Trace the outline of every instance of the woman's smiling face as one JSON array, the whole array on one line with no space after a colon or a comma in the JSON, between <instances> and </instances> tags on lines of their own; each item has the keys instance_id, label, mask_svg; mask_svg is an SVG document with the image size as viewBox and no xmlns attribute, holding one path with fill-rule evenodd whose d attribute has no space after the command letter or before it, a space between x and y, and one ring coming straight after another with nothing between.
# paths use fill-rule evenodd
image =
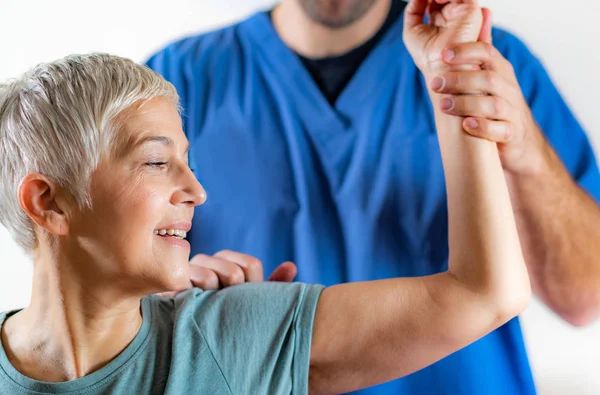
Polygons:
<instances>
[{"instance_id":1,"label":"woman's smiling face","mask_svg":"<svg viewBox=\"0 0 600 395\"><path fill-rule=\"evenodd\" d=\"M88 258L95 263L93 271L100 281L123 286L132 291L145 293L188 288L190 276L188 262L191 247L185 239L185 233L190 230L195 206L201 205L206 199L206 193L188 166L188 142L182 129L180 116L172 103L163 98L157 98L129 108L118 117L119 130L115 140L117 145L92 174L90 185L92 209L75 212L70 221L69 243L83 259Z\"/></svg>"}]
</instances>

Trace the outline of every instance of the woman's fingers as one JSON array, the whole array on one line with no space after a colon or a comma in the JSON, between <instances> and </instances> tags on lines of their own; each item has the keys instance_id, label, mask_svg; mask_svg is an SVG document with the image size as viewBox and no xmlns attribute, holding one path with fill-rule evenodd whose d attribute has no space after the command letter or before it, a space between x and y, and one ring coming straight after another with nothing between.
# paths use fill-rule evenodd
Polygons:
<instances>
[{"instance_id":1,"label":"woman's fingers","mask_svg":"<svg viewBox=\"0 0 600 395\"><path fill-rule=\"evenodd\" d=\"M412 29L419 26L423 24L424 18L428 8L428 0L411 0L405 9L405 17L404 25L405 29Z\"/></svg>"},{"instance_id":2,"label":"woman's fingers","mask_svg":"<svg viewBox=\"0 0 600 395\"><path fill-rule=\"evenodd\" d=\"M492 42L492 28L493 22L492 13L490 9L486 8L482 8L483 19L483 23L482 28L478 41L481 42L491 44Z\"/></svg>"}]
</instances>

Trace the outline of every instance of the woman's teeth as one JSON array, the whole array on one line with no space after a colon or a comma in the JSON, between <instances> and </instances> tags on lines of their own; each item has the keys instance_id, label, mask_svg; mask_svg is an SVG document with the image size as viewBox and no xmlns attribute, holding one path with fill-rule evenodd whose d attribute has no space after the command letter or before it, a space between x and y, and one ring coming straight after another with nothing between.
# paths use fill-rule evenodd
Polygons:
<instances>
[{"instance_id":1,"label":"woman's teeth","mask_svg":"<svg viewBox=\"0 0 600 395\"><path fill-rule=\"evenodd\" d=\"M156 235L165 236L172 236L179 239L185 239L187 236L187 232L183 230L175 229L163 229L159 230L154 230L154 234Z\"/></svg>"}]
</instances>

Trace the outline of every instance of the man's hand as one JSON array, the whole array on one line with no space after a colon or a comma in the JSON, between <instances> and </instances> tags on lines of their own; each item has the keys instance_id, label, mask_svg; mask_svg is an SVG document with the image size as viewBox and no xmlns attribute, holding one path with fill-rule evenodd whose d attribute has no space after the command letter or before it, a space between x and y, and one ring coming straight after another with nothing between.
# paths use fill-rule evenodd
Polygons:
<instances>
[{"instance_id":1,"label":"man's hand","mask_svg":"<svg viewBox=\"0 0 600 395\"><path fill-rule=\"evenodd\" d=\"M449 46L462 43L474 42L479 39L484 17L484 13L478 4L478 0L411 0L405 11L404 40L406 46L417 66L426 76L442 68L447 68L442 59L442 51ZM424 25L424 20L426 13L429 18L429 23Z\"/></svg>"},{"instance_id":2,"label":"man's hand","mask_svg":"<svg viewBox=\"0 0 600 395\"><path fill-rule=\"evenodd\" d=\"M464 130L471 135L499 143L499 152L504 169L514 174L534 174L540 171L548 146L539 128L523 95L512 66L491 43L492 14L488 9L483 10L484 21L478 42L457 44L444 49L439 55L447 68L432 78L428 82L433 90L439 93L449 95L440 101L441 110L450 115L465 117L463 124Z\"/></svg>"},{"instance_id":3,"label":"man's hand","mask_svg":"<svg viewBox=\"0 0 600 395\"><path fill-rule=\"evenodd\" d=\"M443 52L443 61L450 66L475 65L480 70L462 71L446 71L432 78L430 82L432 89L439 93L449 95L441 101L441 110L450 115L464 117L463 128L469 134L499 143L499 150L503 166L507 170L515 174L536 174L543 165L544 154L547 144L539 128L523 95L511 64L488 42L477 42L452 46Z\"/></svg>"},{"instance_id":4,"label":"man's hand","mask_svg":"<svg viewBox=\"0 0 600 395\"><path fill-rule=\"evenodd\" d=\"M237 252L227 250L223 250L212 256L201 254L195 255L190 262L191 270L190 287L200 288L206 290L214 290L223 288L248 282L263 282L263 271L262 262L255 257ZM268 281L291 282L296 277L297 269L294 263L290 262L284 262L273 271ZM160 296L172 297L186 290L179 290L181 291L161 293Z\"/></svg>"}]
</instances>

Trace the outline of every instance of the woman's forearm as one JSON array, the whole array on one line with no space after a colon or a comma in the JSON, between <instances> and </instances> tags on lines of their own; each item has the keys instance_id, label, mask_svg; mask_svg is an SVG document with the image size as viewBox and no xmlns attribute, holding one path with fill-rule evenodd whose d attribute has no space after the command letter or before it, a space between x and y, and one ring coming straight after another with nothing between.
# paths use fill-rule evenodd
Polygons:
<instances>
[{"instance_id":1,"label":"woman's forearm","mask_svg":"<svg viewBox=\"0 0 600 395\"><path fill-rule=\"evenodd\" d=\"M509 195L496 144L488 141L476 138L464 133L462 126L462 118L450 116L439 111L442 96L429 91L435 110L435 117L446 180L449 223L449 272L460 282L509 312L519 310L530 294L529 280L524 262Z\"/></svg>"}]
</instances>

